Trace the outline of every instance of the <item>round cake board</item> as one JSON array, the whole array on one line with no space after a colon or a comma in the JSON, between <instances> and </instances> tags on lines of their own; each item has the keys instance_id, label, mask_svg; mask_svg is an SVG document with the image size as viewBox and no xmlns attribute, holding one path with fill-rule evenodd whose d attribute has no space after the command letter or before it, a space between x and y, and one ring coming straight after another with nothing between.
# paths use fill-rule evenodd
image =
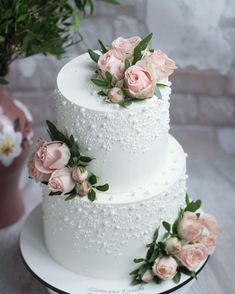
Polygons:
<instances>
[{"instance_id":1,"label":"round cake board","mask_svg":"<svg viewBox=\"0 0 235 294\"><path fill-rule=\"evenodd\" d=\"M130 284L130 279L122 280L104 280L91 278L78 275L65 268L59 264L52 258L47 250L44 240L42 210L41 205L38 205L31 213L27 219L23 228L20 238L20 250L22 259L26 267L32 275L44 285L46 286L51 293L92 294L166 294L170 293L179 294L186 293L189 288L195 280L188 276L182 275L180 283L176 285L173 281L167 281L163 282L159 285L152 283L142 285L132 286ZM206 263L206 259L197 270L198 274Z\"/></svg>"}]
</instances>

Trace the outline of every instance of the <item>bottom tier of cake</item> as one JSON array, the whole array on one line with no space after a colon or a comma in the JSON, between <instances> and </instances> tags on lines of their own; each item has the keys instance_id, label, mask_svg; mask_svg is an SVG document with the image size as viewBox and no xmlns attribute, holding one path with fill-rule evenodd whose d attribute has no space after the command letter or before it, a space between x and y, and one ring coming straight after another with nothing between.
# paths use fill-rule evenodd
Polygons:
<instances>
[{"instance_id":1,"label":"bottom tier of cake","mask_svg":"<svg viewBox=\"0 0 235 294\"><path fill-rule=\"evenodd\" d=\"M133 258L144 256L146 251L145 245L151 240L153 232L163 221L173 222L177 215L180 207L184 205L186 185L186 164L185 155L179 143L171 136L169 136L168 159L162 171L157 174L150 185L146 186L142 182L142 187L131 193L114 194L106 193L98 194L95 202L90 202L85 198L78 198L65 202L63 196L48 196L48 191L44 189L43 206L45 239L46 245L52 257L63 266L78 274L90 277L102 279L126 279L133 268Z\"/></svg>"}]
</instances>

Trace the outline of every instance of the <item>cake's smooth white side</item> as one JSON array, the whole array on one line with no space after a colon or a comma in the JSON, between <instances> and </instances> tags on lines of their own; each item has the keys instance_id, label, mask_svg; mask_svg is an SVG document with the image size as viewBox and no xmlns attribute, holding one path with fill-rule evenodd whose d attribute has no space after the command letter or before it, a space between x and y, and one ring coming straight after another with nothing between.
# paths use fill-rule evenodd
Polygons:
<instances>
[{"instance_id":1,"label":"cake's smooth white side","mask_svg":"<svg viewBox=\"0 0 235 294\"><path fill-rule=\"evenodd\" d=\"M82 152L95 158L89 167L91 171L98 175L103 182L109 183L111 192L116 193L130 191L134 189L138 186L142 186L149 183L157 172L161 169L165 162L167 155L167 151L169 123L169 103L170 87L165 87L162 91L162 98L161 100L154 96L153 98L134 103L126 109L118 105L105 102L103 97L100 97L96 94L98 89L93 86L90 81L94 69L93 64L88 55L84 54L73 60L64 66L59 73L57 81L59 91L57 95L57 120L59 129L65 129L77 138Z\"/></svg>"},{"instance_id":2,"label":"cake's smooth white side","mask_svg":"<svg viewBox=\"0 0 235 294\"><path fill-rule=\"evenodd\" d=\"M185 154L177 141L170 136L169 141L168 160L160 173L153 179L154 183L151 185L146 185L142 188L127 194L125 198L121 195L108 193L98 194L98 200L92 203L83 198L65 202L64 197L58 196L49 197L46 188L44 192L43 204L45 239L48 250L53 258L65 267L81 275L103 279L124 279L128 277L128 273L133 269L133 259L136 257L141 257L145 256L146 250L145 246L151 239L153 231L160 225L163 220L173 222L177 215L180 207L184 204L186 177L185 173L186 167Z\"/></svg>"}]
</instances>

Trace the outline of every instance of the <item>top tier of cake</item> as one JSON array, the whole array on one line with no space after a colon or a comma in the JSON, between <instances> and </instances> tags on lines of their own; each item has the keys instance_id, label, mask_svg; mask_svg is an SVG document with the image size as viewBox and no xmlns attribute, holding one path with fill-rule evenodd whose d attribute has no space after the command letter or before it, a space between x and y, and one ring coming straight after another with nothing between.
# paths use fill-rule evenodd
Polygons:
<instances>
[{"instance_id":1,"label":"top tier of cake","mask_svg":"<svg viewBox=\"0 0 235 294\"><path fill-rule=\"evenodd\" d=\"M167 153L169 122L169 96L171 91L169 82L169 87L165 87L161 89L162 99L154 96L150 99L135 102L127 108L122 107L117 104L107 103L102 97L97 94L98 90L90 81L95 66L90 59L88 54L83 54L66 64L61 70L58 75L57 82L58 87L57 104L57 116L58 128L65 129L70 133L78 140L81 151L96 159L92 161L89 167L91 171L100 177L100 181L109 183L111 193L119 193L131 191L142 185L152 181L163 168L166 161Z\"/></svg>"}]
</instances>

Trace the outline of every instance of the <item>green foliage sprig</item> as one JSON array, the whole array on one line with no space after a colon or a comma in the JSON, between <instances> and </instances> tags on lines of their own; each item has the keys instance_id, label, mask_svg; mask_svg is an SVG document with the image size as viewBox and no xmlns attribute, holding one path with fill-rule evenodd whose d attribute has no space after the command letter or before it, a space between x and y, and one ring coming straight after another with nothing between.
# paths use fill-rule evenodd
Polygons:
<instances>
[{"instance_id":1,"label":"green foliage sprig","mask_svg":"<svg viewBox=\"0 0 235 294\"><path fill-rule=\"evenodd\" d=\"M6 84L8 81L4 78L8 71L9 65L18 58L31 56L40 53L46 55L50 54L58 58L64 54L67 47L81 41L82 37L79 31L81 18L88 13L93 13L94 7L94 0L74 0L74 6L67 0L54 0L50 1L40 0L35 1L31 0L0 0L0 84ZM99 0L111 4L119 4L114 0Z\"/></svg>"}]
</instances>

